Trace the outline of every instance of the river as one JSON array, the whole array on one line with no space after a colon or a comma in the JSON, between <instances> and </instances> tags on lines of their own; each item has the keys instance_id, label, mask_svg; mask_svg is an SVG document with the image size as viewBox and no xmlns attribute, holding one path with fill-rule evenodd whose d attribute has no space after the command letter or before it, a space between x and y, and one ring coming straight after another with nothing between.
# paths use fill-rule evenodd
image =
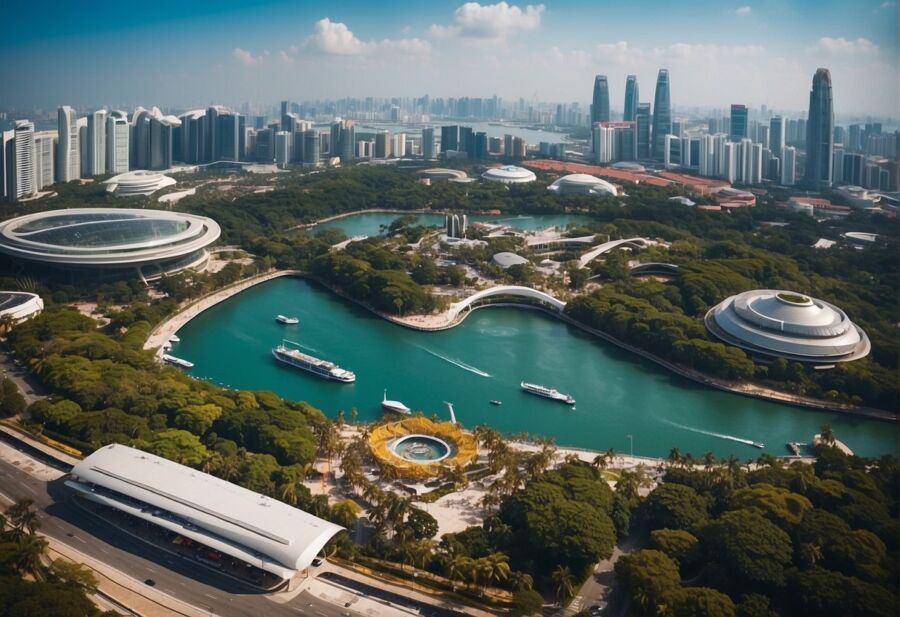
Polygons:
<instances>
[{"instance_id":1,"label":"river","mask_svg":"<svg viewBox=\"0 0 900 617\"><path fill-rule=\"evenodd\" d=\"M306 280L286 277L260 284L205 311L178 331L181 341L171 353L196 363L190 374L238 389L269 389L288 399L307 401L333 418L338 410L357 409L360 421L378 418L383 392L416 410L448 418L443 401L452 401L459 421L468 427L486 423L501 431L554 437L560 445L629 452L632 435L634 454L665 457L673 446L698 456L710 450L718 456L757 457L761 451L736 439L766 442L766 452L784 456L786 441L809 441L823 423L830 423L840 439L861 456L895 452L897 431L893 424L846 415L800 409L705 388L542 313L525 309L492 307L473 312L459 327L442 332L417 332L392 324ZM274 361L269 351L284 338L302 344L306 352L335 362L357 374L356 384L328 382ZM576 408L522 393L518 384L523 380L555 387L576 397ZM274 320L276 313L299 317L300 325L284 326ZM502 400L502 407L489 404L490 399Z\"/></svg>"},{"instance_id":2,"label":"river","mask_svg":"<svg viewBox=\"0 0 900 617\"><path fill-rule=\"evenodd\" d=\"M586 223L592 220L589 216L579 214L539 215L519 215L509 214L496 216L477 214L473 214L468 217L470 223L475 221L504 224L519 230L532 231L555 226L564 227L571 224ZM378 235L381 231L382 226L387 226L394 220L403 215L395 213L367 213L351 215L314 226L314 230L337 228L342 230L349 237L362 235L371 236ZM435 213L417 214L418 224L432 226L443 225L445 215Z\"/></svg>"}]
</instances>

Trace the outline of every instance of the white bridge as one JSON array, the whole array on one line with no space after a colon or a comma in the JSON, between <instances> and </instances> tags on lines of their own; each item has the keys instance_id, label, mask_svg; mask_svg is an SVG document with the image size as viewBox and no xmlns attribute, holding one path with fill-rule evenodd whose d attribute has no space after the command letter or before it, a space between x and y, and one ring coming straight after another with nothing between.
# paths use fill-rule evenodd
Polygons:
<instances>
[{"instance_id":1,"label":"white bridge","mask_svg":"<svg viewBox=\"0 0 900 617\"><path fill-rule=\"evenodd\" d=\"M487 298L498 296L516 296L538 301L558 312L562 312L566 303L548 294L529 287L519 286L497 286L475 293L461 301L451 305L447 314L450 322L454 322L460 313L474 304Z\"/></svg>"},{"instance_id":2,"label":"white bridge","mask_svg":"<svg viewBox=\"0 0 900 617\"><path fill-rule=\"evenodd\" d=\"M581 256L579 260L579 267L583 268L600 255L611 250L621 246L625 246L629 248L642 249L656 244L656 242L647 238L635 237L633 238L614 240L601 244L595 247L590 251Z\"/></svg>"}]
</instances>

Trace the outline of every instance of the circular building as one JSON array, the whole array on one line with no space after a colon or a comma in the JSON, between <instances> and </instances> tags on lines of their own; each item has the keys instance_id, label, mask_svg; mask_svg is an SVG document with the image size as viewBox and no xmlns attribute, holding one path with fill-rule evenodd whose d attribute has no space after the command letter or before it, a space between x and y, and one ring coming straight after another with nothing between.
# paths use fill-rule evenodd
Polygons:
<instances>
[{"instance_id":1,"label":"circular building","mask_svg":"<svg viewBox=\"0 0 900 617\"><path fill-rule=\"evenodd\" d=\"M144 281L184 269L204 266L208 258L207 247L219 238L221 231L216 221L206 217L175 212L141 209L86 208L48 211L26 215L0 223L0 251L14 258L59 268L102 271L114 274L118 271L135 270Z\"/></svg>"},{"instance_id":2,"label":"circular building","mask_svg":"<svg viewBox=\"0 0 900 617\"><path fill-rule=\"evenodd\" d=\"M627 161L621 161L610 165L611 168L621 170L628 171L636 173L645 172L646 170L645 166L635 162Z\"/></svg>"},{"instance_id":3,"label":"circular building","mask_svg":"<svg viewBox=\"0 0 900 617\"><path fill-rule=\"evenodd\" d=\"M492 255L492 263L497 266L505 270L514 265L520 265L529 263L528 259L511 252L500 252Z\"/></svg>"},{"instance_id":4,"label":"circular building","mask_svg":"<svg viewBox=\"0 0 900 617\"><path fill-rule=\"evenodd\" d=\"M530 183L536 179L536 175L530 170L521 167L510 165L487 169L481 176L484 180L506 184Z\"/></svg>"},{"instance_id":5,"label":"circular building","mask_svg":"<svg viewBox=\"0 0 900 617\"><path fill-rule=\"evenodd\" d=\"M432 182L466 180L468 177L465 171L446 168L429 168L416 172L424 179L426 179Z\"/></svg>"},{"instance_id":6,"label":"circular building","mask_svg":"<svg viewBox=\"0 0 900 617\"><path fill-rule=\"evenodd\" d=\"M587 174L576 173L567 175L560 178L548 186L548 190L555 192L561 195L573 194L590 195L608 195L615 196L618 194L615 186L609 182Z\"/></svg>"},{"instance_id":7,"label":"circular building","mask_svg":"<svg viewBox=\"0 0 900 617\"><path fill-rule=\"evenodd\" d=\"M714 307L706 314L705 321L708 330L723 342L737 346L755 355L823 365L862 358L868 354L871 347L869 339L863 330L850 321L846 313L832 304L795 292L779 290L753 290L730 297Z\"/></svg>"},{"instance_id":8,"label":"circular building","mask_svg":"<svg viewBox=\"0 0 900 617\"><path fill-rule=\"evenodd\" d=\"M439 474L442 468L448 467L465 466L475 458L477 445L473 437L451 422L437 422L422 416L413 416L400 421L376 426L370 433L369 442L371 452L381 465L392 467L402 478L421 479Z\"/></svg>"},{"instance_id":9,"label":"circular building","mask_svg":"<svg viewBox=\"0 0 900 617\"><path fill-rule=\"evenodd\" d=\"M143 170L136 170L117 175L103 182L107 185L107 192L119 197L147 196L165 187L175 185L177 181L172 178L156 172Z\"/></svg>"},{"instance_id":10,"label":"circular building","mask_svg":"<svg viewBox=\"0 0 900 617\"><path fill-rule=\"evenodd\" d=\"M25 320L41 312L44 307L43 301L41 297L33 293L13 291L0 291L0 321L7 320L14 324ZM1 331L6 324L0 324Z\"/></svg>"}]
</instances>

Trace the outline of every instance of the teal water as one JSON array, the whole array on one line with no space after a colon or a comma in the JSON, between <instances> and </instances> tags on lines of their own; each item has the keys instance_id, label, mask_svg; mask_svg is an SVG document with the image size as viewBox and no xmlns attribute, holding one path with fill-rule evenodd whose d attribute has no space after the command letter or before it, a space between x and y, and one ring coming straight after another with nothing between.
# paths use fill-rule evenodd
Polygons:
<instances>
[{"instance_id":1,"label":"teal water","mask_svg":"<svg viewBox=\"0 0 900 617\"><path fill-rule=\"evenodd\" d=\"M544 229L555 226L564 227L571 224L585 223L591 220L588 216L576 214L544 215L505 215L495 216L474 214L469 216L470 223L476 221L506 224L516 229L528 231ZM373 236L380 234L382 226L387 226L402 215L394 213L369 213L365 214L357 214L318 225L313 230L339 228L349 237L360 235ZM444 224L444 214L417 214L418 224L432 226Z\"/></svg>"},{"instance_id":2,"label":"teal water","mask_svg":"<svg viewBox=\"0 0 900 617\"><path fill-rule=\"evenodd\" d=\"M542 313L523 309L494 307L475 311L457 328L439 332L414 332L386 321L306 280L282 277L251 288L203 312L178 331L181 341L171 353L196 363L192 375L238 389L269 389L288 399L307 401L330 415L356 407L361 421L378 418L384 387L390 399L399 400L414 409L449 418L443 401L452 401L459 421L469 428L484 422L504 432L551 436L561 445L629 452L631 434L635 454L664 457L673 446L698 456L710 450L719 456L757 457L761 451L736 439L766 442L766 452L783 456L786 441L808 441L824 422L831 423L840 439L862 456L896 452L896 425L839 414L805 410L708 389L673 374ZM342 384L323 380L275 361L269 351L284 338L303 344L307 352L356 372L356 384ZM521 392L519 383L523 380L557 388L577 398L576 408ZM277 314L300 317L300 325L286 327L274 321ZM491 398L503 401L502 407L489 405Z\"/></svg>"}]
</instances>

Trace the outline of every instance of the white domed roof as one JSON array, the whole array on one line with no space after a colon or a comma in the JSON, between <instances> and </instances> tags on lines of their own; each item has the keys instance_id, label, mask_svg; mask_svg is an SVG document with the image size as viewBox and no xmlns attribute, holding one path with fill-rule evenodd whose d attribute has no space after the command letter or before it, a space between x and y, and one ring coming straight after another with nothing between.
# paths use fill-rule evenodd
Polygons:
<instances>
[{"instance_id":1,"label":"white domed roof","mask_svg":"<svg viewBox=\"0 0 900 617\"><path fill-rule=\"evenodd\" d=\"M615 186L607 181L595 177L587 174L579 173L566 175L558 179L549 186L548 189L562 194L571 193L596 194L608 194L613 196L617 196L617 190Z\"/></svg>"},{"instance_id":2,"label":"white domed roof","mask_svg":"<svg viewBox=\"0 0 900 617\"><path fill-rule=\"evenodd\" d=\"M510 165L499 167L489 169L482 174L482 178L486 180L504 183L522 183L534 181L536 177L532 171L521 167Z\"/></svg>"},{"instance_id":3,"label":"white domed roof","mask_svg":"<svg viewBox=\"0 0 900 617\"><path fill-rule=\"evenodd\" d=\"M706 324L711 333L724 341L755 352L794 360L814 362L830 362L852 360L868 355L870 343L864 332L850 321L846 313L832 304L795 292L780 290L753 290L730 297L709 311L706 318Z\"/></svg>"}]
</instances>

